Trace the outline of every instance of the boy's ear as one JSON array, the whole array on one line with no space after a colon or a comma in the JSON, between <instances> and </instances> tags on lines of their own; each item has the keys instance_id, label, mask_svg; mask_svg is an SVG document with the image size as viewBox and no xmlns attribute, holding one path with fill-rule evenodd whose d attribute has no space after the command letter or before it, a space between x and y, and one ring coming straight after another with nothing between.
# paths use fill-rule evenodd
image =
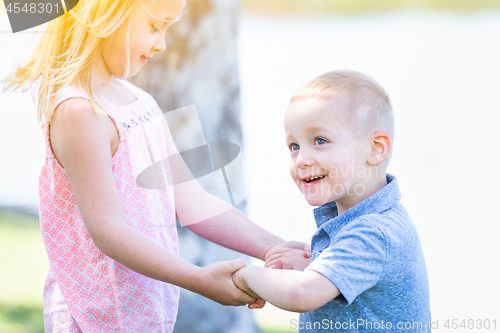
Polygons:
<instances>
[{"instance_id":1,"label":"boy's ear","mask_svg":"<svg viewBox=\"0 0 500 333\"><path fill-rule=\"evenodd\" d=\"M384 131L378 131L373 134L371 140L370 139L371 144L371 148L368 157L367 161L369 165L374 166L381 164L389 155L392 148L392 144L390 136Z\"/></svg>"}]
</instances>

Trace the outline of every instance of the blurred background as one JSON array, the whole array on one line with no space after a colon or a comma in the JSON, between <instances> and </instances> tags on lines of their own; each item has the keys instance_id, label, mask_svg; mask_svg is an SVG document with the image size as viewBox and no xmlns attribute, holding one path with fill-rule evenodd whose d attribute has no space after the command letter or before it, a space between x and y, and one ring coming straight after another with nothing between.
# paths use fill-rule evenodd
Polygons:
<instances>
[{"instance_id":1,"label":"blurred background","mask_svg":"<svg viewBox=\"0 0 500 333\"><path fill-rule=\"evenodd\" d=\"M433 320L444 333L446 320L491 320L490 332L500 331L500 306L496 300L500 295L500 250L497 244L500 221L495 208L500 182L497 134L500 127L500 0L370 0L244 0L237 6L237 70L233 74L239 76L239 99L241 144L247 170L249 189L245 211L254 222L286 239L309 242L315 228L312 210L295 186L288 173L289 157L284 138L283 119L290 97L299 86L325 71L347 68L371 74L386 90L392 99L396 122L394 153L388 172L397 176L403 196L402 202L416 225L425 254L431 290L431 309ZM38 225L38 174L45 161L43 141L30 91L0 94L0 332L43 332L42 307L42 290L48 264ZM0 78L4 77L29 56L38 37L35 29L12 34L5 9L0 7ZM264 309L251 312L259 328L266 333L293 332L289 321L299 317L268 305ZM207 1L214 6L224 6L224 0ZM217 332L230 332L232 327L219 327Z\"/></svg>"}]
</instances>

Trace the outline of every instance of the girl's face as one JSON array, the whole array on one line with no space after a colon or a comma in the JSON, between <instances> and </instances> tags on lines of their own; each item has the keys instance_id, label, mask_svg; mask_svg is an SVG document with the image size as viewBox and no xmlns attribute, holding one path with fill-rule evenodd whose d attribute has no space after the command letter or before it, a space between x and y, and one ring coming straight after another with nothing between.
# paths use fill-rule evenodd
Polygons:
<instances>
[{"instance_id":1,"label":"girl's face","mask_svg":"<svg viewBox=\"0 0 500 333\"><path fill-rule=\"evenodd\" d=\"M162 52L166 49L165 42L165 33L167 29L174 21L178 19L185 5L185 0L157 0L153 3L147 2L143 3L147 9L151 14L160 19L171 20L171 22L161 22L150 16L143 6L139 4L128 20L113 33L102 40L101 56L108 73L117 77L124 77L126 73L127 55L126 49L127 23L131 24L130 31L129 50L130 54L129 65L129 76L134 76L143 64L157 52Z\"/></svg>"}]
</instances>

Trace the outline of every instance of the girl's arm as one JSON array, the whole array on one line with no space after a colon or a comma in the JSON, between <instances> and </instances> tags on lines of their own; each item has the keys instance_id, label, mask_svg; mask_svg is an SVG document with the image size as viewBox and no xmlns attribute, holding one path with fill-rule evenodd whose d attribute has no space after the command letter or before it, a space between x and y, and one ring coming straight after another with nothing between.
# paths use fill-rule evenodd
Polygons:
<instances>
[{"instance_id":1,"label":"girl's arm","mask_svg":"<svg viewBox=\"0 0 500 333\"><path fill-rule=\"evenodd\" d=\"M187 226L188 229L200 236L213 242L236 251L237 251L265 261L266 254L273 248L286 243L283 239L258 226L250 220L235 207L230 207L226 212L201 222L193 224ZM301 249L305 246L309 245L301 243L296 247ZM217 197L212 197L213 201L223 201Z\"/></svg>"},{"instance_id":2,"label":"girl's arm","mask_svg":"<svg viewBox=\"0 0 500 333\"><path fill-rule=\"evenodd\" d=\"M76 98L62 103L53 116L51 127L51 143L56 156L64 168L70 184L79 210L87 229L95 244L103 253L142 275L173 284L200 294L224 305L241 305L249 303L255 306L255 299L235 287L231 279L231 273L245 265L244 260L237 260L217 263L201 268L184 261L135 229L127 225L125 215L122 208L111 167L111 144L112 133L109 129L113 122L105 115L96 115L90 103L84 99Z\"/></svg>"},{"instance_id":3,"label":"girl's arm","mask_svg":"<svg viewBox=\"0 0 500 333\"><path fill-rule=\"evenodd\" d=\"M287 253L287 249L297 249L305 251L310 250L309 244L298 242L288 242L255 224L236 208L227 202L205 191L195 179L178 185L174 185L176 211L179 221L190 230L201 237L230 249L264 260L270 255L279 252L275 256L276 260ZM170 156L175 155L179 153L172 137L168 124L163 121L167 150ZM181 166L177 166L182 173L190 173L189 168L184 164ZM304 257L309 258L311 253L307 253Z\"/></svg>"},{"instance_id":4,"label":"girl's arm","mask_svg":"<svg viewBox=\"0 0 500 333\"><path fill-rule=\"evenodd\" d=\"M247 266L233 274L233 281L237 287L255 297L259 297L284 310L296 312L307 312L318 308L340 295L340 292L333 282L323 275L315 271L311 270L300 271L294 270L281 270L265 268L254 266Z\"/></svg>"}]
</instances>

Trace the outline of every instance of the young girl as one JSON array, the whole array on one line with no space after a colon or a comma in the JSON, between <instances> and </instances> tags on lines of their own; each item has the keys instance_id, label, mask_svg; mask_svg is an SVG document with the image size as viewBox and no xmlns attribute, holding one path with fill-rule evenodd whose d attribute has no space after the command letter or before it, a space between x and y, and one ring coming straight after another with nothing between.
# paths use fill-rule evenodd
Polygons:
<instances>
[{"instance_id":1,"label":"young girl","mask_svg":"<svg viewBox=\"0 0 500 333\"><path fill-rule=\"evenodd\" d=\"M156 0L149 2L130 0L80 0L74 9L48 23L48 32L42 38L33 57L4 81L15 89L38 82L38 114L45 137L47 160L40 173L40 225L50 264L44 292L44 322L46 332L172 332L177 313L180 286L226 305L249 304L250 308L261 308L265 304L234 287L231 274L246 265L243 260L220 262L201 268L179 259L175 216L193 232L216 243L261 259L271 256L285 260L289 255L309 249L307 244L287 242L255 225L236 209L217 198L208 194L194 181L160 190L143 189L135 184L138 174L155 161L177 153L160 108L150 95L122 78L133 76L154 54L165 50L165 31L183 12L186 0Z\"/></svg>"}]
</instances>

